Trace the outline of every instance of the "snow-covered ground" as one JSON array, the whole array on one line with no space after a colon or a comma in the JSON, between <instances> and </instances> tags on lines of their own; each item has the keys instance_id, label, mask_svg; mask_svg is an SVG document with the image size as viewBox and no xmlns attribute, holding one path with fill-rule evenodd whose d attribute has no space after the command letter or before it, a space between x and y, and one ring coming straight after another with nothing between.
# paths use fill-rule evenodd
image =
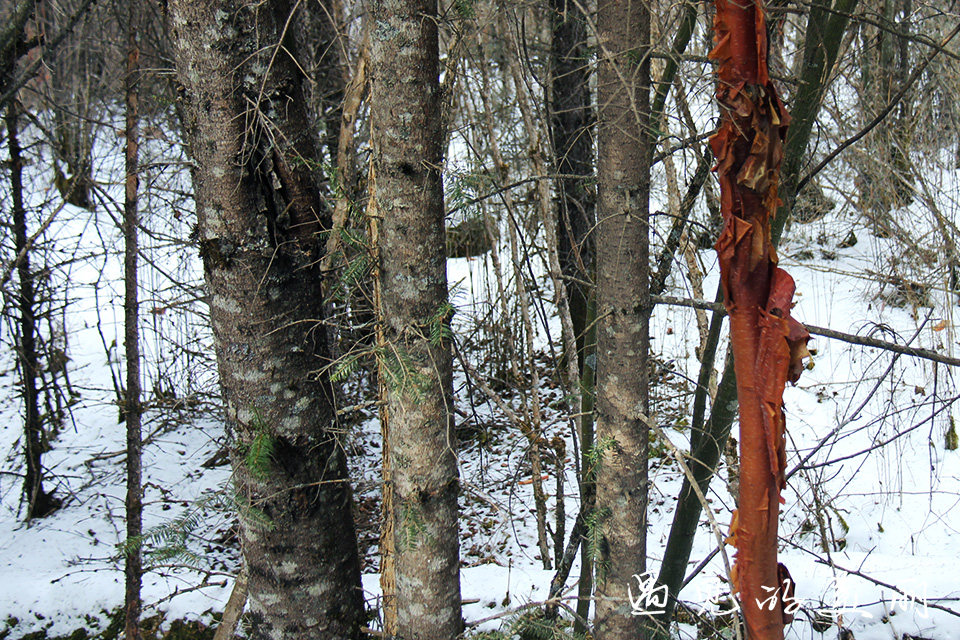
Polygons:
<instances>
[{"instance_id":1,"label":"snow-covered ground","mask_svg":"<svg viewBox=\"0 0 960 640\"><path fill-rule=\"evenodd\" d=\"M960 564L954 544L960 544L960 452L945 449L945 433L954 420L957 385L951 367L817 336L814 365L785 396L789 435L788 467L792 469L781 524L781 557L794 577L801 607L788 638L836 638L836 623L823 633L811 629L811 617L835 611L858 640L899 639L904 633L933 640L960 638L960 609ZM12 357L5 354L0 449L4 452L0 489L0 634L13 639L44 628L52 637L85 625L102 628L123 599L122 561L117 547L123 539L124 425L119 423L113 378L122 379L121 241L106 204L94 214L68 207L47 234L65 252L84 257L55 272L70 287L67 313L70 381L80 396L51 451L44 456L49 485L66 504L55 515L24 524L20 507L19 408ZM147 389L168 388L167 403L148 411L144 430L150 437L144 453L145 526L155 531L146 548L170 547L176 525L196 525L179 553L155 557L143 583L146 613L210 621L229 596L238 559L228 498L229 467L206 465L222 445L222 428L202 396L214 389L210 339L197 315L187 322L173 313L188 296L181 287L163 287L159 272L165 266L195 279L199 274L191 248L158 242L152 247L164 258L144 287L155 292L146 304ZM488 435L465 442L461 452L464 616L473 631L497 629L516 620L525 605L545 599L553 572L541 567L525 439L461 371L457 378L457 401L468 421ZM920 261L897 240L872 236L842 199L836 210L818 222L792 227L781 248L782 263L797 280L796 318L831 329L930 348L948 356L957 354L957 299L944 285L929 287L925 304L897 301L881 278ZM654 312L654 347L659 361L673 367L659 388L661 428L680 448L688 441L683 401L666 397L691 391L698 371L694 311L662 306ZM456 288L458 342L492 311L489 292L495 288L488 258L450 260L449 278ZM567 533L579 508L573 461L575 451L563 398L542 357L541 398L546 437L565 441L567 461L563 483ZM678 466L666 454L653 460L648 569L657 570L682 475ZM374 417L353 426L350 441L359 500L376 497L379 433ZM726 608L726 575L720 555L714 555L680 595L693 611L715 614ZM43 158L35 155L31 168L36 219L41 219L58 204ZM158 198L147 214L148 223L185 239L189 226L184 204L175 210ZM934 199L951 220L960 220L956 171L936 176ZM116 148L102 145L97 177L108 193L120 198ZM726 528L732 506L723 466L709 494L716 521ZM900 216L921 243L933 225L920 199ZM690 571L715 550L717 537L703 524L691 558ZM533 298L550 301L551 289L539 256L528 274L536 274ZM556 469L545 461L548 520L556 518ZM710 298L717 283L713 252L697 253L708 274L703 289ZM380 593L374 557L363 582L372 606ZM177 340L188 340L196 358L187 366L169 348ZM561 333L551 304L543 303L550 335L556 341ZM538 345L546 350L546 328L532 307ZM155 178L183 191L182 179L158 172ZM512 290L509 250L503 249L505 283ZM696 638L695 626L679 624L680 638ZM851 230L859 237L855 246L840 247ZM480 369L482 351L464 353ZM568 582L575 594L578 561ZM518 394L504 398L519 411ZM675 280L676 293L686 295L682 281Z\"/></svg>"}]
</instances>

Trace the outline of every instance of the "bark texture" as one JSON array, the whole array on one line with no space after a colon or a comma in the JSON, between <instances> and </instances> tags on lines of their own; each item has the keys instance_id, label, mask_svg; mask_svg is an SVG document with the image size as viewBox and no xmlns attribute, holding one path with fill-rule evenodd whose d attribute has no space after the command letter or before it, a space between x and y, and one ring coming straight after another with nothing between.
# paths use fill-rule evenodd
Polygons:
<instances>
[{"instance_id":1,"label":"bark texture","mask_svg":"<svg viewBox=\"0 0 960 640\"><path fill-rule=\"evenodd\" d=\"M241 516L243 549L248 578L251 637L272 639L359 638L363 612L358 556L345 454L338 440L327 373L329 347L322 324L324 295L319 265L321 241L317 234L330 226L327 209L319 196L317 168L318 144L303 94L303 75L291 56L297 44L288 31L281 48L281 33L292 8L284 1L210 3L203 0L176 0L170 3L189 139L196 168L194 174L199 240L203 259Z\"/></svg>"},{"instance_id":2,"label":"bark texture","mask_svg":"<svg viewBox=\"0 0 960 640\"><path fill-rule=\"evenodd\" d=\"M595 221L595 199L588 182L593 177L593 147L592 138L593 114L590 98L587 32L586 20L579 5L568 0L551 0L552 35L551 58L552 72L549 101L549 126L558 174L565 176L556 180L558 199L558 234L559 256L576 338L581 374L584 366L588 300L591 294L595 257L595 243L591 234Z\"/></svg>"},{"instance_id":3,"label":"bark texture","mask_svg":"<svg viewBox=\"0 0 960 640\"><path fill-rule=\"evenodd\" d=\"M457 496L459 489L452 418L452 357L446 333L450 315L447 299L443 197L441 175L443 148L436 2L429 0L376 0L372 7L371 56L374 199L372 213L378 241L379 320L381 331L378 359L389 418L385 485L393 492L391 522L395 560L395 595L385 604L396 612L397 635L406 640L450 640L462 631L459 577Z\"/></svg>"},{"instance_id":4,"label":"bark texture","mask_svg":"<svg viewBox=\"0 0 960 640\"><path fill-rule=\"evenodd\" d=\"M738 593L751 640L782 639L784 624L793 620L786 610L793 589L777 561L777 534L780 492L785 485L785 425L781 399L787 380L795 381L800 373L809 334L790 314L794 289L793 279L777 265L777 256L771 238L771 219L776 215L779 173L789 118L768 76L765 22L761 6L755 0L743 5L727 0L718 0L714 26L717 45L710 56L719 62L717 98L721 108L721 126L711 140L720 186L724 228L717 243L725 305L729 314L740 411L741 472L739 505L733 516L729 540L738 548L732 582Z\"/></svg>"},{"instance_id":5,"label":"bark texture","mask_svg":"<svg viewBox=\"0 0 960 640\"><path fill-rule=\"evenodd\" d=\"M124 413L126 424L126 460L127 482L125 507L128 548L125 560L125 639L140 640L142 561L140 546L131 543L142 535L142 423L138 279L139 225L138 205L139 137L139 47L137 40L136 11L137 3L133 2L129 11L127 66L124 80L126 109L125 118L125 167L124 233L125 243L124 266L124 338L126 373L126 391Z\"/></svg>"},{"instance_id":6,"label":"bark texture","mask_svg":"<svg viewBox=\"0 0 960 640\"><path fill-rule=\"evenodd\" d=\"M622 640L645 637L649 617L633 614L628 588L637 593L636 576L645 573L648 428L645 422L649 414L648 369L650 301L649 297L648 230L649 179L649 38L650 20L649 5L641 0L618 1L606 0L598 4L598 39L601 53L598 68L598 213L599 235L597 254L598 317L597 342L597 413L595 449L601 455L597 472L597 504L594 520L601 533L596 556L596 607L595 636L600 640Z\"/></svg>"},{"instance_id":7,"label":"bark texture","mask_svg":"<svg viewBox=\"0 0 960 640\"><path fill-rule=\"evenodd\" d=\"M801 176L800 170L822 100L833 76L824 71L833 68L845 29L859 0L838 0L831 8L829 0L817 0L812 3L805 37L804 58L798 89L792 101L791 123L784 148L778 192L781 200L776 217L771 224L771 241L777 245L796 198ZM713 356L705 357L694 405L691 440L691 468L702 493L706 494L738 409L735 374L732 360L728 360L721 376L713 409L708 421L704 420L709 372L712 368ZM696 528L701 512L701 505L688 479L684 479L661 568L660 582L669 586L670 597L664 619L669 619L689 560ZM714 354L719 342L722 317L714 314L709 331L710 341L703 353ZM717 301L722 300L722 291L718 290Z\"/></svg>"}]
</instances>

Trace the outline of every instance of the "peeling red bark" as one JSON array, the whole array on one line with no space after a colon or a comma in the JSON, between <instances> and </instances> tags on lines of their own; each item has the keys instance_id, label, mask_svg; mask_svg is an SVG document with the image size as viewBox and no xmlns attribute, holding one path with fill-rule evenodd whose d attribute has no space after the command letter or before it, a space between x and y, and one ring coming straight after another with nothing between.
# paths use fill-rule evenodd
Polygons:
<instances>
[{"instance_id":1,"label":"peeling red bark","mask_svg":"<svg viewBox=\"0 0 960 640\"><path fill-rule=\"evenodd\" d=\"M802 370L809 334L790 314L794 289L793 279L777 266L778 258L771 240L770 222L778 207L777 185L789 117L768 76L766 32L763 12L758 0L716 0L715 45L710 58L719 61L717 99L721 106L721 126L710 142L717 161L724 229L716 245L721 269L721 280L730 321L740 410L741 475L740 503L733 520L729 541L738 547L733 581L740 598L750 640L783 639L783 626L793 618L786 610L793 592L787 570L777 562L777 531L780 494L785 485L785 426L781 398L787 381L795 382Z\"/></svg>"}]
</instances>

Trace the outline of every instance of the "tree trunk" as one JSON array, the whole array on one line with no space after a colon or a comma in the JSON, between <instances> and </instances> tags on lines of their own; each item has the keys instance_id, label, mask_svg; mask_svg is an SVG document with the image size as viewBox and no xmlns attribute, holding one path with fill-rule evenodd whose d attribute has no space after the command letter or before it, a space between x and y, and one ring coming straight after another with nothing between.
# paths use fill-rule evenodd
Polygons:
<instances>
[{"instance_id":1,"label":"tree trunk","mask_svg":"<svg viewBox=\"0 0 960 640\"><path fill-rule=\"evenodd\" d=\"M843 33L859 0L837 0L831 11L829 0L817 0L812 7L805 38L804 60L797 94L792 102L793 112L784 152L779 193L782 201L771 229L771 240L776 246L792 209L800 179L800 169L822 101L822 96L829 87L831 76L826 70L832 69L837 57ZM723 317L715 314L710 325L710 343L704 350L703 368L698 383L692 425L691 468L702 492L706 494L737 412L736 378L732 359L728 359L719 381L717 394L709 420L704 421L708 378L718 344ZM667 609L661 619L665 621L670 619L685 573L702 507L688 480L684 478L657 583L668 586L670 595ZM718 290L716 300L722 301L722 292Z\"/></svg>"},{"instance_id":2,"label":"tree trunk","mask_svg":"<svg viewBox=\"0 0 960 640\"><path fill-rule=\"evenodd\" d=\"M290 5L285 1L208 3L204 0L175 0L170 3L180 80L183 84L187 131L196 168L194 174L200 241L240 511L243 550L249 577L250 637L257 639L358 638L364 617L356 534L351 511L352 500L344 450L338 439L328 374L329 346L322 324L324 294L319 263L322 231L329 228L329 214L319 199L318 144L304 98L302 73L286 51L295 51L297 43L289 32L281 43L281 31L289 17Z\"/></svg>"},{"instance_id":3,"label":"tree trunk","mask_svg":"<svg viewBox=\"0 0 960 640\"><path fill-rule=\"evenodd\" d=\"M777 266L777 256L771 238L771 220L776 214L780 165L789 118L768 75L766 35L762 7L755 2L742 6L729 0L718 0L715 27L717 45L710 56L719 63L717 99L721 107L721 126L710 141L717 163L724 228L716 246L720 264L725 306L730 317L730 330L740 412L741 471L740 500L730 528L730 540L738 549L731 582L740 599L749 637L754 640L782 640L784 625L792 620L789 610L792 589L786 569L777 563L780 492L785 486L785 425L781 399L787 379L795 381L801 371L808 333L789 313L795 286L789 275Z\"/></svg>"},{"instance_id":4,"label":"tree trunk","mask_svg":"<svg viewBox=\"0 0 960 640\"><path fill-rule=\"evenodd\" d=\"M125 329L124 336L126 371L125 417L127 442L126 451L127 482L126 493L126 521L127 553L125 559L125 639L140 640L142 561L140 545L131 543L142 536L142 460L140 350L138 287L139 218L138 214L139 94L139 47L137 41L138 20L137 15L138 0L133 0L130 5L128 31L127 67L124 80L126 105L125 124L126 147L125 152L126 173L125 182L124 221L125 252L124 257L124 285L125 289L124 316Z\"/></svg>"},{"instance_id":5,"label":"tree trunk","mask_svg":"<svg viewBox=\"0 0 960 640\"><path fill-rule=\"evenodd\" d=\"M16 256L22 256L17 263L18 286L17 303L19 314L19 339L17 351L18 367L20 371L24 426L23 450L26 469L23 488L23 497L27 507L26 520L47 515L59 506L59 501L43 489L42 455L46 448L43 423L40 412L38 385L39 361L36 340L36 312L38 304L27 248L27 229L26 212L23 199L23 164L18 134L19 118L17 101L13 100L7 106L6 121L10 162L13 225Z\"/></svg>"},{"instance_id":6,"label":"tree trunk","mask_svg":"<svg viewBox=\"0 0 960 640\"><path fill-rule=\"evenodd\" d=\"M598 39L601 44L598 71L598 215L599 233L597 263L597 413L595 450L598 458L596 510L593 522L599 529L599 548L595 550L596 594L595 635L598 640L624 640L646 636L649 616L633 615L629 593L637 588L634 576L646 571L646 536L648 428L645 421L649 415L648 368L650 303L649 294L649 107L650 75L649 52L650 16L648 3L605 0L598 5Z\"/></svg>"},{"instance_id":7,"label":"tree trunk","mask_svg":"<svg viewBox=\"0 0 960 640\"><path fill-rule=\"evenodd\" d=\"M588 300L591 295L595 252L592 232L595 222L595 201L588 182L593 176L593 155L592 134L593 116L590 97L586 19L579 4L564 0L551 0L552 33L551 59L552 69L549 101L549 125L557 172L564 177L556 179L559 257L575 332L581 375L584 367Z\"/></svg>"},{"instance_id":8,"label":"tree trunk","mask_svg":"<svg viewBox=\"0 0 960 640\"><path fill-rule=\"evenodd\" d=\"M570 381L571 386L579 383L584 391L584 400L592 397L595 365L588 364L588 354L596 350L588 326L588 317L595 301L592 283L595 276L595 240L591 232L595 224L595 199L588 182L593 177L593 158L592 129L594 123L589 84L587 21L579 4L563 0L551 0L552 35L550 96L548 100L550 136L558 174L565 176L556 180L557 202L557 250L575 338L579 379ZM585 633L580 620L588 619L593 583L593 550L585 543L581 549L581 562L578 596L576 632ZM588 468L593 441L592 404L587 400L581 411L580 429L582 468ZM595 501L594 473L584 473L580 483L582 518L591 519Z\"/></svg>"},{"instance_id":9,"label":"tree trunk","mask_svg":"<svg viewBox=\"0 0 960 640\"><path fill-rule=\"evenodd\" d=\"M295 16L295 35L303 54L299 62L312 81L306 87L312 109L318 124L322 125L321 145L327 154L327 161L331 168L337 165L342 112L347 81L347 74L343 58L346 51L342 33L343 9L341 0L312 0L304 3Z\"/></svg>"},{"instance_id":10,"label":"tree trunk","mask_svg":"<svg viewBox=\"0 0 960 640\"><path fill-rule=\"evenodd\" d=\"M814 0L811 6L804 43L803 61L796 94L791 102L791 123L786 140L781 171L782 178L779 194L782 201L772 224L771 237L774 244L778 243L797 196L803 162L816 120L832 77L831 72L837 59L841 43L852 14L857 7L859 0Z\"/></svg>"},{"instance_id":11,"label":"tree trunk","mask_svg":"<svg viewBox=\"0 0 960 640\"><path fill-rule=\"evenodd\" d=\"M449 339L450 308L447 299L443 194L441 179L443 148L436 2L429 0L376 0L372 7L375 26L371 33L373 180L373 211L378 239L379 310L382 342L378 347L379 374L383 380L389 423L385 486L392 490L393 509L388 526L393 528L396 590L394 598L398 637L408 640L450 640L462 631L459 578L458 497L459 489L452 407L452 360Z\"/></svg>"},{"instance_id":12,"label":"tree trunk","mask_svg":"<svg viewBox=\"0 0 960 640\"><path fill-rule=\"evenodd\" d=\"M594 463L595 423L594 417L596 402L596 355L591 360L583 363L580 381L581 394L579 428L576 432L580 439L581 473L579 485L581 504L581 514L577 517L585 522L595 522L596 496L596 471ZM581 565L578 586L577 618L574 624L574 633L584 635L588 632L585 623L588 619L594 584L594 548L588 542L586 527L581 527L583 531L580 552ZM596 338L597 334L596 319L596 291L587 305L587 328L585 348L586 354L596 354ZM576 527L570 536L576 534Z\"/></svg>"}]
</instances>

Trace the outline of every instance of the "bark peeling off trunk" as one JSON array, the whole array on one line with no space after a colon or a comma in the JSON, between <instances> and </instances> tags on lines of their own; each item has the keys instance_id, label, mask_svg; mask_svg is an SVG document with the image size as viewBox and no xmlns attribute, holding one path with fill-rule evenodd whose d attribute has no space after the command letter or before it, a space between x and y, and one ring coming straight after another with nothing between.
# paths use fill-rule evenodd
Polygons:
<instances>
[{"instance_id":1,"label":"bark peeling off trunk","mask_svg":"<svg viewBox=\"0 0 960 640\"><path fill-rule=\"evenodd\" d=\"M720 186L724 229L716 245L721 267L721 282L730 319L740 409L741 453L741 491L739 508L735 511L729 540L738 547L733 583L740 596L750 639L783 638L783 627L791 618L784 610L791 593L787 571L777 563L777 530L780 494L785 485L785 427L782 399L786 381L795 382L801 371L809 334L790 314L795 286L791 277L777 266L778 259L771 238L771 221L779 204L777 188L789 117L768 76L766 31L762 9L755 0L740 5L730 0L717 0L715 27L717 44L710 57L719 62L717 98L722 110L721 127L711 140Z\"/></svg>"}]
</instances>

